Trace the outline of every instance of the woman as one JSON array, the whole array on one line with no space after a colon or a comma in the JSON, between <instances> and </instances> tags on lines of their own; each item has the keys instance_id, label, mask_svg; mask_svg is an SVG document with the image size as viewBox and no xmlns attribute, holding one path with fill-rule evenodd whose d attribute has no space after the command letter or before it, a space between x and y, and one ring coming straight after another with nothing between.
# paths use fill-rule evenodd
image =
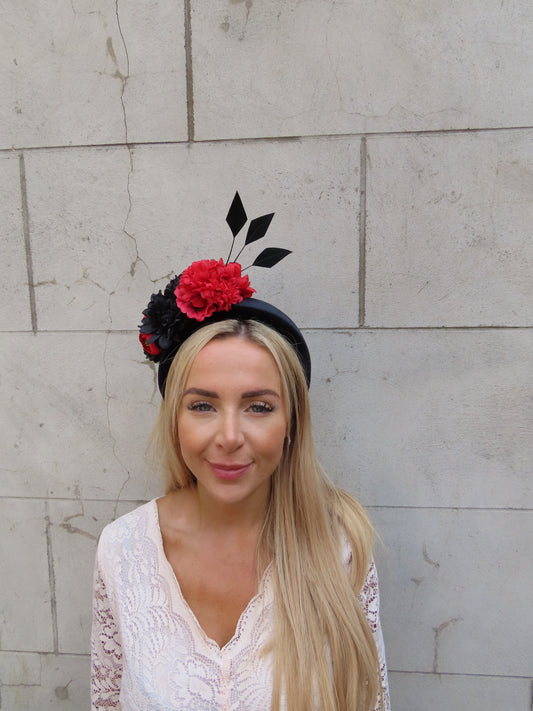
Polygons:
<instances>
[{"instance_id":1,"label":"woman","mask_svg":"<svg viewBox=\"0 0 533 711\"><path fill-rule=\"evenodd\" d=\"M285 314L256 298L238 264L205 260L192 265L151 300L141 327L141 341L148 356L159 363L159 382L163 398L153 441L167 475L166 494L107 526L100 539L96 563L93 638L92 708L131 711L254 711L271 710L371 711L389 708L385 663L378 614L377 576L371 557L372 529L361 507L347 494L333 486L319 466L314 453L307 388L310 380L310 357L301 332ZM237 195L227 218L235 237L232 215Z\"/></svg>"}]
</instances>

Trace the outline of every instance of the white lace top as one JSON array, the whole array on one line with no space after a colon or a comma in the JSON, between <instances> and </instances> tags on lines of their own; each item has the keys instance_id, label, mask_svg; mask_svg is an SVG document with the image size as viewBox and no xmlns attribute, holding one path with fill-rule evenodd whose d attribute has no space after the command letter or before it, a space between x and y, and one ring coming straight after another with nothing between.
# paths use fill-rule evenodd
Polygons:
<instances>
[{"instance_id":1,"label":"white lace top","mask_svg":"<svg viewBox=\"0 0 533 711\"><path fill-rule=\"evenodd\" d=\"M99 542L95 568L92 652L91 710L118 709L122 711L270 711L272 685L271 657L259 654L261 649L269 637L273 623L273 596L270 567L264 574L258 593L249 603L240 618L233 638L222 648L205 634L182 595L172 568L165 555L159 525L157 503L153 500L110 524L103 531ZM379 620L378 580L373 562L360 595L360 600L376 639L386 694L384 711L388 711L389 705L383 642Z\"/></svg>"}]
</instances>

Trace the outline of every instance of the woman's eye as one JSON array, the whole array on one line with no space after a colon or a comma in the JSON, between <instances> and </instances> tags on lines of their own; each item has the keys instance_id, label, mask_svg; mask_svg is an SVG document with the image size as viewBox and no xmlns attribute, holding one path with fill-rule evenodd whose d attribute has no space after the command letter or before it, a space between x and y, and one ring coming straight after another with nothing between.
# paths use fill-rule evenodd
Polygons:
<instances>
[{"instance_id":1,"label":"woman's eye","mask_svg":"<svg viewBox=\"0 0 533 711\"><path fill-rule=\"evenodd\" d=\"M252 403L249 409L255 414L261 414L273 411L273 407L267 403L261 402L256 403Z\"/></svg>"},{"instance_id":2,"label":"woman's eye","mask_svg":"<svg viewBox=\"0 0 533 711\"><path fill-rule=\"evenodd\" d=\"M212 405L208 402L192 402L188 407L188 409L193 411L200 412L208 412L212 410Z\"/></svg>"}]
</instances>

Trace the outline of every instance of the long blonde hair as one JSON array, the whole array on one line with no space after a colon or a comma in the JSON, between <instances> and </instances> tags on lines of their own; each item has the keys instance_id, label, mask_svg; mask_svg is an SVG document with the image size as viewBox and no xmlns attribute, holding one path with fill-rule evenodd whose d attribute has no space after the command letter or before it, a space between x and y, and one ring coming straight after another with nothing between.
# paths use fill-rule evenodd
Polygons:
<instances>
[{"instance_id":1,"label":"long blonde hair","mask_svg":"<svg viewBox=\"0 0 533 711\"><path fill-rule=\"evenodd\" d=\"M167 477L166 492L195 485L195 479L181 458L177 424L177 412L192 363L199 351L213 339L240 337L263 347L273 356L280 373L291 436L272 479L271 496L258 548L260 555L273 561L275 620L273 634L264 652L273 654L272 711L280 711L282 695L289 711L373 711L381 689L379 662L373 635L358 599L370 562L373 537L372 527L363 509L350 495L334 486L317 461L312 435L309 399L304 375L298 357L284 338L267 326L254 321L226 320L201 328L182 345L171 366L153 440ZM348 574L340 553L343 538L351 548L351 563Z\"/></svg>"}]
</instances>

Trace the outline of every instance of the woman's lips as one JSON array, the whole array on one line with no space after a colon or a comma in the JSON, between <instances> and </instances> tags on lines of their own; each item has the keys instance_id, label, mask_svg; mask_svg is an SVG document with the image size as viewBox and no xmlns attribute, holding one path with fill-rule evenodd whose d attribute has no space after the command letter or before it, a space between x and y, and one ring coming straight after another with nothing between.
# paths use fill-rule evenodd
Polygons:
<instances>
[{"instance_id":1,"label":"woman's lips","mask_svg":"<svg viewBox=\"0 0 533 711\"><path fill-rule=\"evenodd\" d=\"M226 464L210 462L208 463L213 473L217 478L230 481L235 480L239 478L246 473L251 464Z\"/></svg>"}]
</instances>

